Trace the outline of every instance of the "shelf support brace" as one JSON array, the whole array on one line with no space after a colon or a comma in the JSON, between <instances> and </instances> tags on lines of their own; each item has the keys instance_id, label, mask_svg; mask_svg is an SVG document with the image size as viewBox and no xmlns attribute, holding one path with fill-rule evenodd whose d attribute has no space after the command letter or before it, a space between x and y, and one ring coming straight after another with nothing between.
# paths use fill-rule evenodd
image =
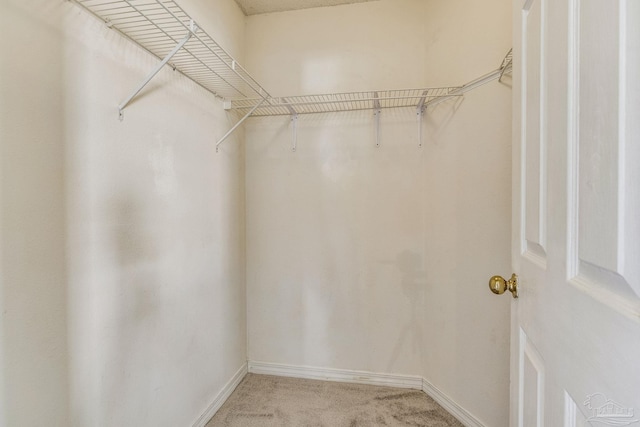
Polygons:
<instances>
[{"instance_id":1,"label":"shelf support brace","mask_svg":"<svg viewBox=\"0 0 640 427\"><path fill-rule=\"evenodd\" d=\"M252 115L254 111L258 109L268 98L263 98L260 102L255 105L251 110L232 127L216 144L216 152L219 152L219 147L237 128L247 119Z\"/></svg>"},{"instance_id":2,"label":"shelf support brace","mask_svg":"<svg viewBox=\"0 0 640 427\"><path fill-rule=\"evenodd\" d=\"M176 45L172 51L168 53L165 57L152 71L134 91L129 97L118 106L119 112L119 118L121 122L124 117L123 110L133 99L155 76L170 60L190 39L192 35L196 33L198 29L194 21L192 20L188 34Z\"/></svg>"},{"instance_id":3,"label":"shelf support brace","mask_svg":"<svg viewBox=\"0 0 640 427\"><path fill-rule=\"evenodd\" d=\"M291 116L292 128L292 151L295 152L297 148L297 132L298 114L295 114Z\"/></svg>"},{"instance_id":4,"label":"shelf support brace","mask_svg":"<svg viewBox=\"0 0 640 427\"><path fill-rule=\"evenodd\" d=\"M425 110L426 110L425 103L428 92L427 90L423 91L423 92L416 110L418 121L418 146L422 148L423 132L423 125Z\"/></svg>"},{"instance_id":5,"label":"shelf support brace","mask_svg":"<svg viewBox=\"0 0 640 427\"><path fill-rule=\"evenodd\" d=\"M501 69L500 75L498 79L499 82L502 82L502 79L505 73L512 70L513 60L512 53L513 55L513 48L509 50L502 62L500 69Z\"/></svg>"},{"instance_id":6,"label":"shelf support brace","mask_svg":"<svg viewBox=\"0 0 640 427\"><path fill-rule=\"evenodd\" d=\"M380 125L381 107L379 99L378 92L374 92L374 115L375 123L376 143L376 147L380 147Z\"/></svg>"},{"instance_id":7,"label":"shelf support brace","mask_svg":"<svg viewBox=\"0 0 640 427\"><path fill-rule=\"evenodd\" d=\"M286 108L287 108L291 115L292 131L292 146L291 148L294 153L297 147L297 130L298 114L296 110L290 105L289 101L285 98L281 98L281 100Z\"/></svg>"}]
</instances>

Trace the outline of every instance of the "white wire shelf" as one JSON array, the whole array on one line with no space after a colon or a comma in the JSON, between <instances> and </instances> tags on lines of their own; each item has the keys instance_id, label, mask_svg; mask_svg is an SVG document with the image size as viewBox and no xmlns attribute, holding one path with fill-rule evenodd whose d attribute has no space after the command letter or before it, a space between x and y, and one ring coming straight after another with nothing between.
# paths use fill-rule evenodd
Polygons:
<instances>
[{"instance_id":1,"label":"white wire shelf","mask_svg":"<svg viewBox=\"0 0 640 427\"><path fill-rule=\"evenodd\" d=\"M241 115L250 117L265 116L274 116L338 112L362 110L380 110L386 108L414 107L421 110L427 107L436 105L444 100L461 96L468 91L497 79L501 80L505 74L512 73L512 48L505 56L498 69L458 87L450 87L356 92L338 93L259 99L233 99L226 102L225 108Z\"/></svg>"},{"instance_id":2,"label":"white wire shelf","mask_svg":"<svg viewBox=\"0 0 640 427\"><path fill-rule=\"evenodd\" d=\"M69 0L84 8L105 22L110 27L162 60L118 107L120 120L123 120L123 110L163 67L168 64L224 101L225 108L243 116L216 144L216 150L247 118L261 116L292 116L295 142L297 116L303 114L373 110L377 129L379 129L381 109L415 107L420 120L419 124L420 142L422 133L422 118L427 108L451 98L461 96L466 92L496 79L500 79L512 70L512 50L508 52L498 69L462 86L432 88L337 93L274 98L229 54L212 38L173 0Z\"/></svg>"},{"instance_id":3,"label":"white wire shelf","mask_svg":"<svg viewBox=\"0 0 640 427\"><path fill-rule=\"evenodd\" d=\"M414 107L419 108L439 98L455 96L460 87L445 87L443 88L431 88L358 92L354 92L270 98L265 101L252 112L251 116L272 116L339 112L363 110L377 110L389 108ZM243 115L247 114L250 110L260 103L263 99L236 99L227 103L227 108Z\"/></svg>"},{"instance_id":4,"label":"white wire shelf","mask_svg":"<svg viewBox=\"0 0 640 427\"><path fill-rule=\"evenodd\" d=\"M224 99L261 98L270 96L243 67L202 29L198 28L194 20L173 0L70 0L85 8L105 22L107 26L121 33L160 59L165 58L161 66L168 64L217 96Z\"/></svg>"},{"instance_id":5,"label":"white wire shelf","mask_svg":"<svg viewBox=\"0 0 640 427\"><path fill-rule=\"evenodd\" d=\"M380 146L379 133L381 110L387 108L414 107L419 118L418 123L418 134L419 146L422 146L422 123L426 109L454 97L460 97L467 92L497 79L501 81L504 75L512 72L512 50L509 50L497 69L458 87L450 87L415 89L336 93L317 95L293 96L276 98L270 97L264 97L260 99L233 99L225 102L225 109L232 111L242 117L231 130L226 133L217 143L216 149L246 120L251 117L282 116L290 116L292 120L293 139L292 150L296 151L297 131L297 121L300 114L326 113L365 110L373 110L376 129L376 146Z\"/></svg>"}]
</instances>

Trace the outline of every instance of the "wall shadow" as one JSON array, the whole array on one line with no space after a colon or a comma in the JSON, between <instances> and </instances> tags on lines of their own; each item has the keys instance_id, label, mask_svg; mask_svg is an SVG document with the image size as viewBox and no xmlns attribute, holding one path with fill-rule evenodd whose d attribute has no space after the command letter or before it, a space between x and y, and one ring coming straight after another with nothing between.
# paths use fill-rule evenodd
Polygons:
<instances>
[{"instance_id":1,"label":"wall shadow","mask_svg":"<svg viewBox=\"0 0 640 427\"><path fill-rule=\"evenodd\" d=\"M399 333L392 351L386 372L394 372L393 368L395 363L402 352L406 350L408 345L414 354L421 354L423 347L423 340L422 321L420 311L423 305L423 297L427 274L423 269L422 256L418 253L406 250L396 256L395 266L402 276L400 287L409 304L409 310L408 320Z\"/></svg>"}]
</instances>

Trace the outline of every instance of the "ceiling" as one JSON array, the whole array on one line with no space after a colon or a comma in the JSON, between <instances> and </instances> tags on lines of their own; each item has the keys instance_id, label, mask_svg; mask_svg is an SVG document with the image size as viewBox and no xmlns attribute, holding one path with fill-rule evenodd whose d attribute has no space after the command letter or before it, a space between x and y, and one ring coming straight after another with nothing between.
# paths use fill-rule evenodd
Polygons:
<instances>
[{"instance_id":1,"label":"ceiling","mask_svg":"<svg viewBox=\"0 0 640 427\"><path fill-rule=\"evenodd\" d=\"M370 1L376 1L374 0L235 0L237 4L241 7L245 15L252 15L301 9L320 7L332 6Z\"/></svg>"}]
</instances>

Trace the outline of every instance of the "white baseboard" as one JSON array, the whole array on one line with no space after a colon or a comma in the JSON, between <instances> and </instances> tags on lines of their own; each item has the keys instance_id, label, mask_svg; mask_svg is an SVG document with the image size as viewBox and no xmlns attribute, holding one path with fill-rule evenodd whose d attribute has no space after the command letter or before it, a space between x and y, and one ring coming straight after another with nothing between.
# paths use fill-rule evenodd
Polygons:
<instances>
[{"instance_id":1,"label":"white baseboard","mask_svg":"<svg viewBox=\"0 0 640 427\"><path fill-rule=\"evenodd\" d=\"M288 365L253 361L249 361L249 373L300 378L332 381L386 386L422 390L422 377L413 376L374 373L365 371L346 370L338 369Z\"/></svg>"},{"instance_id":2,"label":"white baseboard","mask_svg":"<svg viewBox=\"0 0 640 427\"><path fill-rule=\"evenodd\" d=\"M249 361L249 372L256 374L273 375L284 377L304 378L312 380L320 380L362 384L366 384L422 390L422 378L416 376L388 374L379 374L374 372L360 371L355 371L344 369L322 368L307 366L300 366L284 365L272 363Z\"/></svg>"},{"instance_id":3,"label":"white baseboard","mask_svg":"<svg viewBox=\"0 0 640 427\"><path fill-rule=\"evenodd\" d=\"M462 423L468 427L484 427L486 426L474 416L458 404L452 399L424 378L423 381L423 386L422 390Z\"/></svg>"},{"instance_id":4,"label":"white baseboard","mask_svg":"<svg viewBox=\"0 0 640 427\"><path fill-rule=\"evenodd\" d=\"M248 366L245 362L218 394L209 406L193 425L193 427L204 427L211 419L224 403L246 375L248 371Z\"/></svg>"}]
</instances>

